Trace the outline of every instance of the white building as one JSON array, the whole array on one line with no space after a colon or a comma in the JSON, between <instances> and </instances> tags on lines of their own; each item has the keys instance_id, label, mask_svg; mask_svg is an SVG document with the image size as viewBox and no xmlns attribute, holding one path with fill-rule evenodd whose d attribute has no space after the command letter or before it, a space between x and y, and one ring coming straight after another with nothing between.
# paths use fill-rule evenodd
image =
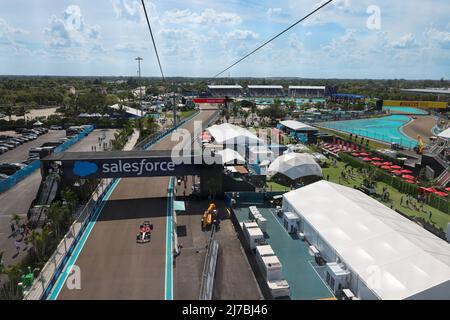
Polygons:
<instances>
[{"instance_id":1,"label":"white building","mask_svg":"<svg viewBox=\"0 0 450 320\"><path fill-rule=\"evenodd\" d=\"M327 263L327 282L332 287L336 287L335 279L339 280L340 289L350 289L357 298L364 299L386 299L390 300L413 299L450 299L450 244L430 233L421 227L370 197L357 190L323 180L285 194L283 198L283 210L295 213L300 217L298 228L308 242L318 249ZM335 275L331 274L333 270L339 270Z\"/></svg>"}]
</instances>

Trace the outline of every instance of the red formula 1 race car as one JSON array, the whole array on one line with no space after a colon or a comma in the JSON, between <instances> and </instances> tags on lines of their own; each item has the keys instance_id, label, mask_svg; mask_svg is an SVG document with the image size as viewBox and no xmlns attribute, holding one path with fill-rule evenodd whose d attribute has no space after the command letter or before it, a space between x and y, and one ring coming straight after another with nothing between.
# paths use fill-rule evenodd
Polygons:
<instances>
[{"instance_id":1,"label":"red formula 1 race car","mask_svg":"<svg viewBox=\"0 0 450 320\"><path fill-rule=\"evenodd\" d=\"M136 242L139 243L146 243L150 242L151 238L151 233L153 229L153 225L149 223L151 222L149 221L144 221L143 224L140 225L139 230L139 234L137 235Z\"/></svg>"}]
</instances>

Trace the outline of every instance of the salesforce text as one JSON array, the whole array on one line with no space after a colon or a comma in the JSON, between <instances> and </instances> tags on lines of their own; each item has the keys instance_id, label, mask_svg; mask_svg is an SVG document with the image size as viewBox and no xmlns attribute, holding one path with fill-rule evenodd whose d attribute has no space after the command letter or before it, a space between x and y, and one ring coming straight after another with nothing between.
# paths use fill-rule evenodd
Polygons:
<instances>
[{"instance_id":1,"label":"salesforce text","mask_svg":"<svg viewBox=\"0 0 450 320\"><path fill-rule=\"evenodd\" d=\"M130 163L128 162L122 164L122 160L119 160L118 163L106 163L102 165L102 169L103 173L137 173L137 177L138 176L142 175L144 171L147 172L151 172L164 171L162 172L171 171L175 170L175 162L148 162L144 159L143 161Z\"/></svg>"}]
</instances>

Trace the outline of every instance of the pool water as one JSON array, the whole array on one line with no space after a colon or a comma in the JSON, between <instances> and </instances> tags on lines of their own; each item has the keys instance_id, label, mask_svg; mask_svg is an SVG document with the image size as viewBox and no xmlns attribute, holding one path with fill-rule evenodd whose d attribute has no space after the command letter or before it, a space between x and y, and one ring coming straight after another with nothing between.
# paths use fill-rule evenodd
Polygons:
<instances>
[{"instance_id":1,"label":"pool water","mask_svg":"<svg viewBox=\"0 0 450 320\"><path fill-rule=\"evenodd\" d=\"M403 115L392 115L387 117L355 120L326 122L321 125L324 127L373 139L379 140L388 143L397 143L407 148L413 148L417 145L417 141L404 134L401 128L403 126L411 120L410 117Z\"/></svg>"},{"instance_id":2,"label":"pool water","mask_svg":"<svg viewBox=\"0 0 450 320\"><path fill-rule=\"evenodd\" d=\"M388 110L392 113L390 114L401 114L420 115L428 115L428 112L424 110L418 108L410 107L397 107L385 106L384 105L383 110Z\"/></svg>"}]
</instances>

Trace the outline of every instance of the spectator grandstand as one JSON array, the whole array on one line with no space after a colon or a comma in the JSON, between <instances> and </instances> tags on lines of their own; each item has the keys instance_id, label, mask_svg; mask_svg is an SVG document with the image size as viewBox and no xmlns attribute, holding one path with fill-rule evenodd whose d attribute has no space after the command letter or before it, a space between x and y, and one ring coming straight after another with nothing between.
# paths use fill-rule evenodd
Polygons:
<instances>
[{"instance_id":1,"label":"spectator grandstand","mask_svg":"<svg viewBox=\"0 0 450 320\"><path fill-rule=\"evenodd\" d=\"M248 88L248 95L251 97L281 97L285 96L283 86L279 85L249 85Z\"/></svg>"},{"instance_id":2,"label":"spectator grandstand","mask_svg":"<svg viewBox=\"0 0 450 320\"><path fill-rule=\"evenodd\" d=\"M304 97L315 98L321 98L325 97L326 87L324 86L289 86L289 97L296 98Z\"/></svg>"},{"instance_id":3,"label":"spectator grandstand","mask_svg":"<svg viewBox=\"0 0 450 320\"><path fill-rule=\"evenodd\" d=\"M230 97L242 97L243 95L243 90L242 86L238 85L208 85L208 89L211 97L225 97L227 96Z\"/></svg>"}]
</instances>

